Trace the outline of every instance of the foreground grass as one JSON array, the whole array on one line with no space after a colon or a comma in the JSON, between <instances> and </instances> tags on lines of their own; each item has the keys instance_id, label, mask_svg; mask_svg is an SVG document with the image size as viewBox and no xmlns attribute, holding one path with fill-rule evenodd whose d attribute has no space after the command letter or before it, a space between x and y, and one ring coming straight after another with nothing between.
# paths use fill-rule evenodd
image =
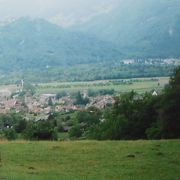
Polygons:
<instances>
[{"instance_id":1,"label":"foreground grass","mask_svg":"<svg viewBox=\"0 0 180 180\"><path fill-rule=\"evenodd\" d=\"M26 180L73 179L114 179L112 180L121 179L131 179L146 180L150 179L155 180L175 180L180 178L180 140L175 140L167 141L163 140L164 141L106 141L102 142L92 141L58 142L27 142L23 141L11 142L0 142L0 179L3 180Z\"/></svg>"}]
</instances>

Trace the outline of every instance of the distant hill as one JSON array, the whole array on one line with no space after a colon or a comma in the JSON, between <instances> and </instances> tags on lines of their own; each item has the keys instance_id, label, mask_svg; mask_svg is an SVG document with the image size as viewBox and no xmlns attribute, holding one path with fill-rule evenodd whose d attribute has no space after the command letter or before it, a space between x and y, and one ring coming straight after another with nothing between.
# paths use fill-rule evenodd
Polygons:
<instances>
[{"instance_id":1,"label":"distant hill","mask_svg":"<svg viewBox=\"0 0 180 180\"><path fill-rule=\"evenodd\" d=\"M107 79L113 79L135 77L169 76L175 65L164 65L158 64L150 66L142 63L130 65L123 65L122 60L131 58L143 60L149 58L155 59L162 58L180 58L180 0L117 0L113 9L94 17L83 23L64 28L42 19L33 19L27 18L11 19L0 24L0 83L6 83L8 78L8 83L13 83L22 78L27 78L29 81L38 82L92 80Z\"/></svg>"},{"instance_id":2,"label":"distant hill","mask_svg":"<svg viewBox=\"0 0 180 180\"><path fill-rule=\"evenodd\" d=\"M92 35L87 35L83 33L72 32L68 30L63 29L58 26L41 19L32 20L27 18L22 18L20 19L0 28L0 70L4 70L8 71L14 69L20 70L25 69L42 69L50 67L64 66L68 65L68 66L80 64L86 64L113 60L119 58L121 54L111 43L99 40Z\"/></svg>"},{"instance_id":3,"label":"distant hill","mask_svg":"<svg viewBox=\"0 0 180 180\"><path fill-rule=\"evenodd\" d=\"M102 39L113 43L128 57L180 57L180 0L120 0L117 3L116 8L109 13L97 17L83 25L82 26L74 27L74 29L80 31L93 34Z\"/></svg>"}]
</instances>

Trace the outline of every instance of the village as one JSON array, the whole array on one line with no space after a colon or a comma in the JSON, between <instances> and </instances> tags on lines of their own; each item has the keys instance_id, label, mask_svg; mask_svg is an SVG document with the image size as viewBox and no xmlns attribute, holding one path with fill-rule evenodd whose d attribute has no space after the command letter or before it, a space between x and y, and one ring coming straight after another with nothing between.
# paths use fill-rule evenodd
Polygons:
<instances>
[{"instance_id":1,"label":"village","mask_svg":"<svg viewBox=\"0 0 180 180\"><path fill-rule=\"evenodd\" d=\"M78 111L90 108L91 107L95 107L99 109L103 109L114 104L115 102L113 95L99 95L91 97L88 96L88 93L86 89L82 92L77 92L77 95L72 96L68 93L66 93L60 97L56 94L47 93L39 94L32 93L30 89L28 89L24 88L24 82L25 81L21 80L21 83L16 92L10 92L12 91L6 89L2 90L0 90L0 114L5 114L13 112L14 113L35 114L39 117L44 117L54 112L63 112ZM77 102L77 98L80 98L79 102ZM82 103L80 102L83 101Z\"/></svg>"},{"instance_id":2,"label":"village","mask_svg":"<svg viewBox=\"0 0 180 180\"><path fill-rule=\"evenodd\" d=\"M180 63L179 59L172 58L168 58L164 59L159 58L153 59L155 58L150 59L152 58L148 58L146 59L123 59L122 62L124 65L137 64L154 65L171 65L176 66L180 65Z\"/></svg>"}]
</instances>

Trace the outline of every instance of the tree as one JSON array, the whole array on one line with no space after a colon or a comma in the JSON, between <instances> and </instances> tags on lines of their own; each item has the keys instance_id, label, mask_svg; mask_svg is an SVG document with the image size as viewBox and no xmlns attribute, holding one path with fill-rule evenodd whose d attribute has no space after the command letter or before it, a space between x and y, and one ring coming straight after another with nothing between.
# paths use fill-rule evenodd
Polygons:
<instances>
[{"instance_id":1,"label":"tree","mask_svg":"<svg viewBox=\"0 0 180 180\"><path fill-rule=\"evenodd\" d=\"M41 121L37 122L29 122L25 130L24 131L23 136L24 134L25 139L34 140L56 140L58 139L57 128L54 127L50 122L46 121Z\"/></svg>"},{"instance_id":2,"label":"tree","mask_svg":"<svg viewBox=\"0 0 180 180\"><path fill-rule=\"evenodd\" d=\"M12 128L7 128L5 129L4 130L4 136L9 140L15 140L17 137L17 135L14 129Z\"/></svg>"},{"instance_id":3,"label":"tree","mask_svg":"<svg viewBox=\"0 0 180 180\"><path fill-rule=\"evenodd\" d=\"M63 97L67 96L67 92L65 91L60 91L62 92L58 92L56 95L56 99L58 99L58 100Z\"/></svg>"},{"instance_id":4,"label":"tree","mask_svg":"<svg viewBox=\"0 0 180 180\"><path fill-rule=\"evenodd\" d=\"M82 136L88 138L90 137L89 131L95 126L99 124L100 123L100 119L102 114L101 114L100 110L94 107L92 107L82 111L76 112L76 113L74 117L75 118L74 120L76 123L71 129L69 133L70 133L70 136L80 137Z\"/></svg>"},{"instance_id":5,"label":"tree","mask_svg":"<svg viewBox=\"0 0 180 180\"><path fill-rule=\"evenodd\" d=\"M157 101L157 97L153 97L151 94L139 95L132 91L132 92L128 93L116 98L116 102L112 108L107 109L105 114L104 115L104 121L96 125L91 128L89 133L89 137L94 137L97 139L103 140L108 139L114 140L125 139L145 139L147 138L147 134L146 130L151 127L154 122L156 122L157 116L156 108L155 106Z\"/></svg>"},{"instance_id":6,"label":"tree","mask_svg":"<svg viewBox=\"0 0 180 180\"><path fill-rule=\"evenodd\" d=\"M26 129L27 123L28 122L24 119L19 119L19 120L15 125L15 129L17 133L21 133L22 132Z\"/></svg>"},{"instance_id":7,"label":"tree","mask_svg":"<svg viewBox=\"0 0 180 180\"><path fill-rule=\"evenodd\" d=\"M76 96L76 100L75 104L78 105L85 105L89 103L89 99L86 97L85 99L79 91Z\"/></svg>"},{"instance_id":8,"label":"tree","mask_svg":"<svg viewBox=\"0 0 180 180\"><path fill-rule=\"evenodd\" d=\"M48 102L48 106L53 106L53 102L51 97L49 97Z\"/></svg>"},{"instance_id":9,"label":"tree","mask_svg":"<svg viewBox=\"0 0 180 180\"><path fill-rule=\"evenodd\" d=\"M179 111L180 103L180 66L176 69L175 69L174 73L170 79L169 85L165 88L164 93L164 94L162 97L160 105L160 116L159 116L161 128L162 130L162 137L165 138L180 138L180 109Z\"/></svg>"},{"instance_id":10,"label":"tree","mask_svg":"<svg viewBox=\"0 0 180 180\"><path fill-rule=\"evenodd\" d=\"M24 84L23 91L26 92L31 93L29 94L34 95L36 91L35 86L28 82L25 82Z\"/></svg>"},{"instance_id":11,"label":"tree","mask_svg":"<svg viewBox=\"0 0 180 180\"><path fill-rule=\"evenodd\" d=\"M81 137L83 132L82 131L80 125L75 125L77 126L72 127L69 132L70 137L74 137L78 138Z\"/></svg>"}]
</instances>

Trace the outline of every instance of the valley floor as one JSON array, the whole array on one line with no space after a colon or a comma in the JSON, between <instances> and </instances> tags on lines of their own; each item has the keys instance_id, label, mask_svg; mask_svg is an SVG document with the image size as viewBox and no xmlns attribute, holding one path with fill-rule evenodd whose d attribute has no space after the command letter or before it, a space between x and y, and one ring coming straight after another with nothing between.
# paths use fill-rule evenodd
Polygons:
<instances>
[{"instance_id":1,"label":"valley floor","mask_svg":"<svg viewBox=\"0 0 180 180\"><path fill-rule=\"evenodd\" d=\"M180 178L180 140L143 141L104 141L100 142L96 141L78 141L56 142L38 142L16 141L9 142L5 141L0 141L0 180L40 180L73 179L77 180L82 179L110 179L117 180L121 179L156 180L175 180Z\"/></svg>"}]
</instances>

